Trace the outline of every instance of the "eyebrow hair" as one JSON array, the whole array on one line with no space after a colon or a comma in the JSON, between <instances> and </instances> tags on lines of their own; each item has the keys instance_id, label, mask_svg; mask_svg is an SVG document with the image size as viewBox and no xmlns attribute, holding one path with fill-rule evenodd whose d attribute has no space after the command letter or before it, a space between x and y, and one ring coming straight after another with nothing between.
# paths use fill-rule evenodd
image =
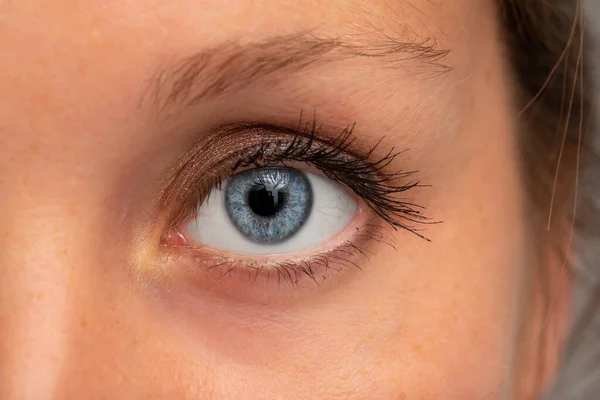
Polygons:
<instances>
[{"instance_id":1,"label":"eyebrow hair","mask_svg":"<svg viewBox=\"0 0 600 400\"><path fill-rule=\"evenodd\" d=\"M398 62L417 61L413 66L419 74L424 70L436 76L448 72L449 68L439 62L448 54L449 50L438 49L435 39L427 38L421 41L403 41L384 35L363 37L335 38L319 37L309 33L301 33L274 37L263 41L247 43L230 42L204 50L178 61L172 65L158 70L151 79L151 83L140 101L140 105L149 98L159 111L178 106L186 107L231 91L237 90L279 73L298 73L309 66L359 57L376 59L390 68L395 68Z\"/></svg>"}]
</instances>

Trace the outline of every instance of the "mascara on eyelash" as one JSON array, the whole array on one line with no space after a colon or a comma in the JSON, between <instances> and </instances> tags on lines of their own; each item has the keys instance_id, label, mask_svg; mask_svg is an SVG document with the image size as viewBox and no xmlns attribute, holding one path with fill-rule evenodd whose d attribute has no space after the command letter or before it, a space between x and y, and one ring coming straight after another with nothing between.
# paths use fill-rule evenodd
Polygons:
<instances>
[{"instance_id":1,"label":"mascara on eyelash","mask_svg":"<svg viewBox=\"0 0 600 400\"><path fill-rule=\"evenodd\" d=\"M345 126L338 135L325 134L324 124L317 124L316 113L311 121L304 121L302 112L297 126L292 128L262 123L241 123L223 127L211 144L222 153L221 159L208 165L203 164L206 144L199 143L190 154L189 158L181 163L181 167L163 195L161 205L168 207L175 202L181 204L171 219L171 227L194 215L199 205L208 199L213 189L220 188L222 183L240 169L281 166L293 162L301 162L314 166L326 177L340 183L364 201L370 210L395 230L404 229L425 240L431 241L419 231L417 225L440 223L424 215L425 208L398 195L413 188L427 186L412 178L418 171L388 171L394 162L406 150L398 151L393 147L382 156L376 157L376 153L383 143L384 137L366 151L355 151L355 123ZM239 144L244 135L250 137L253 144L244 149L234 150L230 145L224 146L229 140Z\"/></svg>"},{"instance_id":2,"label":"mascara on eyelash","mask_svg":"<svg viewBox=\"0 0 600 400\"><path fill-rule=\"evenodd\" d=\"M316 167L328 178L343 184L364 201L371 210L385 221L394 229L404 229L425 240L431 241L418 231L414 224L435 224L424 213L424 207L396 198L398 194L423 185L418 180L402 183L417 173L417 171L406 172L399 170L392 172L385 172L403 151L396 151L394 146L383 156L374 161L370 161L385 138L380 140L364 154L358 155L351 150L354 142L353 132L356 124L352 124L343 129L339 135L331 140L322 139L320 132L322 125L316 124L316 115L311 122L303 122L301 113L297 129L291 132L292 139L288 141L265 141L243 158L238 159L231 172L241 168L252 167L266 167L292 161L308 163ZM270 131L282 129L266 125L252 127Z\"/></svg>"},{"instance_id":3,"label":"mascara on eyelash","mask_svg":"<svg viewBox=\"0 0 600 400\"><path fill-rule=\"evenodd\" d=\"M433 224L423 213L424 208L396 196L412 188L425 186L414 180L407 182L417 171L389 171L394 161L404 152L391 149L382 156L374 157L384 138L367 150L360 152L355 150L354 124L349 125L337 135L327 138L322 125L317 125L316 118L311 122L302 122L302 115L296 129L264 124L240 124L224 129L219 139L221 148L225 150L219 161L204 166L193 157L202 157L201 149L206 147L199 146L188 161L181 164L181 180L172 182L177 194L179 188L184 188L180 198L184 208L179 208L178 218L172 227L192 217L216 188L221 188L223 183L241 170L252 168L287 167L286 163L300 162L314 166L326 177L344 186L356 195L373 213L373 222L365 226L366 231L356 232L351 241L347 241L340 248L302 260L286 260L267 267L262 263L250 265L246 262L214 259L203 250L198 252L187 248L201 260L197 265L210 264L207 269L223 270L223 276L235 271L245 275L244 269L253 271L255 279L259 275L289 281L295 285L301 275L307 276L317 283L341 265L353 265L361 269L352 259L355 255L367 258L369 250L366 241L375 241L395 248L392 242L388 242L382 232L392 233L386 227L393 230L404 229L425 240L431 241L416 230L415 224ZM238 150L227 145L230 141L240 143L245 134L248 139L246 149ZM202 176L198 176L198 171L207 171Z\"/></svg>"}]
</instances>

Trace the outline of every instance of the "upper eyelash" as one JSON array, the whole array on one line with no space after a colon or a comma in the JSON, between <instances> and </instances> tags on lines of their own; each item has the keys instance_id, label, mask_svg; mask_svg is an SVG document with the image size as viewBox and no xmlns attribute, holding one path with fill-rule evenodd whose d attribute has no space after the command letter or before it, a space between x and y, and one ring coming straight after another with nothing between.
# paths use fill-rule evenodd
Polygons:
<instances>
[{"instance_id":1,"label":"upper eyelash","mask_svg":"<svg viewBox=\"0 0 600 400\"><path fill-rule=\"evenodd\" d=\"M424 186L417 180L401 183L418 172L397 170L392 172L385 172L403 151L396 151L393 147L384 155L374 161L370 161L384 138L380 139L375 145L362 155L356 155L351 150L354 141L353 132L355 123L348 126L336 137L329 141L320 139L322 126L316 124L316 117L310 122L303 122L301 114L297 129L291 132L293 139L287 143L283 142L264 142L236 162L230 172L250 166L261 167L293 161L305 162L316 167L327 177L346 186L364 201L373 212L395 229L404 229L428 241L430 240L420 233L413 224L432 223L424 214L425 208L404 199L398 199L396 195L416 187ZM271 126L258 126L253 127L273 130Z\"/></svg>"},{"instance_id":2,"label":"upper eyelash","mask_svg":"<svg viewBox=\"0 0 600 400\"><path fill-rule=\"evenodd\" d=\"M353 134L355 123L349 125L333 138L326 138L322 131L324 125L318 125L315 114L311 122L304 122L301 112L297 127L293 129L266 124L240 124L225 130L225 132L240 134L244 132L261 131L261 139L255 144L239 151L229 152L226 158L219 161L220 167L215 164L199 178L195 159L196 153L189 159L181 164L175 177L163 195L161 206L168 207L175 201L181 205L170 218L170 227L174 228L185 220L193 218L200 204L208 199L213 189L217 188L238 169L252 167L256 168L277 165L285 165L290 162L302 162L312 165L319 170L327 177L345 186L363 200L370 209L393 229L404 229L429 242L429 239L419 232L415 225L436 223L424 215L425 208L396 195L411 189L422 186L418 180L406 181L418 171L388 171L393 162L404 151L397 151L393 148L383 155L373 161L375 153L385 138L380 139L373 147L361 153L353 152L355 138Z\"/></svg>"}]
</instances>

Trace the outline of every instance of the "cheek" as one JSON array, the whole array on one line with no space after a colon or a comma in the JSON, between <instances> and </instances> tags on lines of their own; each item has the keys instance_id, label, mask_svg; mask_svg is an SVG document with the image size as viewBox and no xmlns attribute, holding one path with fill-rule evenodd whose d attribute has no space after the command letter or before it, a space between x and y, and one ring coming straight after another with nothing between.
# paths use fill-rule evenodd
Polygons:
<instances>
[{"instance_id":1,"label":"cheek","mask_svg":"<svg viewBox=\"0 0 600 400\"><path fill-rule=\"evenodd\" d=\"M168 385L174 373L196 392L207 393L208 389L233 398L254 398L262 393L280 393L285 398L308 398L316 392L327 398L389 398L414 397L478 399L496 391L506 393L510 388L507 382L514 364L513 355L518 318L515 306L520 305L521 278L526 242L519 234L518 202L510 196L501 197L489 190L469 191L486 205L475 212L476 207L465 207L471 211L463 215L462 208L451 204L444 214L452 222L453 229L444 229L449 223L429 230L433 243L427 243L404 233L395 233L388 238L403 244L396 249L383 245L370 260L371 266L345 280L335 290L326 290L298 304L273 309L270 305L236 305L212 299L198 300L184 297L154 298L150 307L144 307L135 314L135 332L145 332L147 345L154 343L168 344L153 350L157 359L171 360L168 368L156 367L155 372L163 384ZM495 234L485 235L481 229L481 219L489 219L489 224L496 227ZM501 203L505 212L501 215L495 212ZM468 195L456 200L469 204ZM139 350L138 357L149 357L147 352Z\"/></svg>"}]
</instances>

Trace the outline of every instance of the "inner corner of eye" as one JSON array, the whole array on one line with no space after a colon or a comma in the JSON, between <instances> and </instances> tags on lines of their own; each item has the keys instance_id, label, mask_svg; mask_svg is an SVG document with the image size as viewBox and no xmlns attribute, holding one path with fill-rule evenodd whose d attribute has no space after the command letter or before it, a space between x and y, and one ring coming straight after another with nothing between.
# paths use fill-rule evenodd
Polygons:
<instances>
[{"instance_id":1,"label":"inner corner of eye","mask_svg":"<svg viewBox=\"0 0 600 400\"><path fill-rule=\"evenodd\" d=\"M320 174L286 166L274 166L249 169L235 174L222 183L220 190L212 192L210 197L198 205L196 214L183 225L182 234L189 247L206 247L237 254L256 255L266 255L295 253L314 248L320 248L337 237L351 224L358 212L358 202L352 194L338 183Z\"/></svg>"}]
</instances>

